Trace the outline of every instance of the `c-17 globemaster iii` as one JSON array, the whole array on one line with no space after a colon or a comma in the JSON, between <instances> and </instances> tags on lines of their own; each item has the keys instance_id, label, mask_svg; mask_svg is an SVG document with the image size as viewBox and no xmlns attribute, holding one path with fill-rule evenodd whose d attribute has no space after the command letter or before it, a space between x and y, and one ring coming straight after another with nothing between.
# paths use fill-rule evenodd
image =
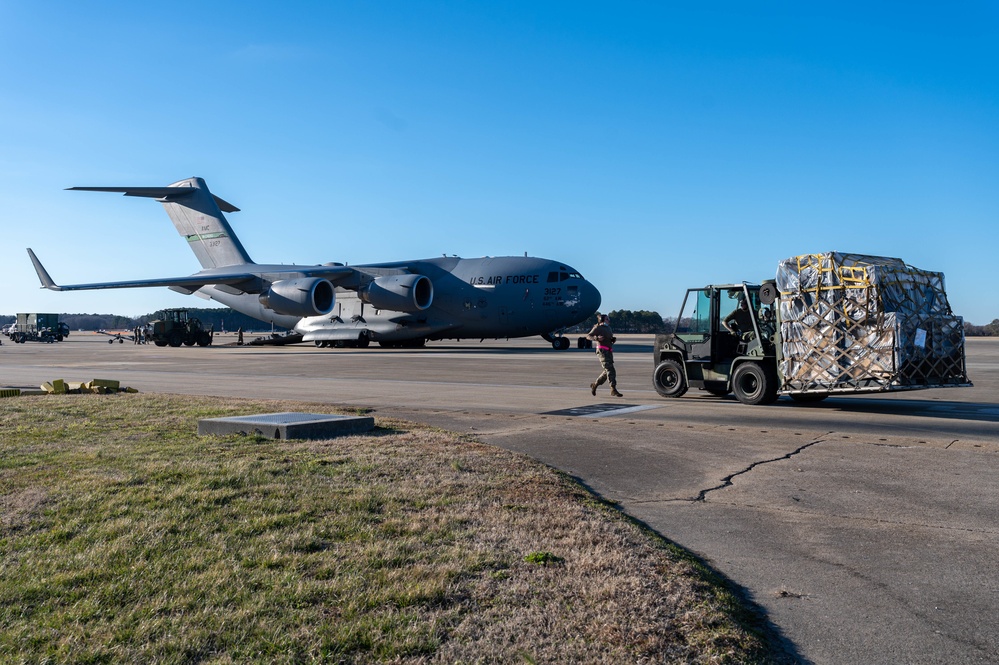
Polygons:
<instances>
[{"instance_id":1,"label":"c-17 globemaster iii","mask_svg":"<svg viewBox=\"0 0 999 665\"><path fill-rule=\"evenodd\" d=\"M437 258L353 266L336 263L317 265L266 265L253 263L222 213L239 210L211 193L203 179L192 177L164 187L74 187L70 190L112 192L159 201L204 268L191 276L57 286L31 249L27 249L43 287L55 291L161 287L214 300L251 317L291 330L285 341L312 341L318 345L367 346L372 340L384 346L423 346L427 340L509 338L541 335L557 349L569 348L569 341L560 331L585 320L599 308L601 298L597 289L570 266L553 260L529 257Z\"/></svg>"}]
</instances>

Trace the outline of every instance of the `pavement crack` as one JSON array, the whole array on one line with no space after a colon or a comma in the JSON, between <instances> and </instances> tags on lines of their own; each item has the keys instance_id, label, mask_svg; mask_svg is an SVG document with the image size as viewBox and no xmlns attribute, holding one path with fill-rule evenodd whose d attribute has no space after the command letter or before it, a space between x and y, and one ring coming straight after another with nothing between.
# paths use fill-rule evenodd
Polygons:
<instances>
[{"instance_id":1,"label":"pavement crack","mask_svg":"<svg viewBox=\"0 0 999 665\"><path fill-rule=\"evenodd\" d=\"M697 496L688 500L694 502L704 502L708 493L724 489L733 485L733 479L749 472L761 465L777 462L790 459L811 447L826 440L823 438L819 438L803 445L788 453L779 457L755 462L743 469L723 478L721 483L714 487L704 489L699 492Z\"/></svg>"}]
</instances>

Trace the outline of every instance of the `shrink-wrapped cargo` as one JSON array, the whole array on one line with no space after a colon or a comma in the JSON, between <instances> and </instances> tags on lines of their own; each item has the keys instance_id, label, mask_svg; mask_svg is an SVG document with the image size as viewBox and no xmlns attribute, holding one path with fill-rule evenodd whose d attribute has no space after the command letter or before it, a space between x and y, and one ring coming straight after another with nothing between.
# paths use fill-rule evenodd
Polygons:
<instances>
[{"instance_id":1,"label":"shrink-wrapped cargo","mask_svg":"<svg viewBox=\"0 0 999 665\"><path fill-rule=\"evenodd\" d=\"M780 344L778 361L782 380L781 391L855 391L915 388L967 384L964 354L964 330L962 318L953 315L945 293L943 273L921 270L894 258L834 252L796 256L779 262L776 279L779 296Z\"/></svg>"}]
</instances>

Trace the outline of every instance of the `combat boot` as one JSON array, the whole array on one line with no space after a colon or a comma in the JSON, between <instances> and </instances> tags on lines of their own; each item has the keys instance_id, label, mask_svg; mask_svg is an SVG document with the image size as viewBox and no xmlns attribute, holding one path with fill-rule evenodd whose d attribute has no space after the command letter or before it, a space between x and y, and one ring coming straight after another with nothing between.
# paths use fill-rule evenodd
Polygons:
<instances>
[{"instance_id":1,"label":"combat boot","mask_svg":"<svg viewBox=\"0 0 999 665\"><path fill-rule=\"evenodd\" d=\"M611 396L616 397L623 397L623 394L618 391L616 387L612 387L611 392Z\"/></svg>"}]
</instances>

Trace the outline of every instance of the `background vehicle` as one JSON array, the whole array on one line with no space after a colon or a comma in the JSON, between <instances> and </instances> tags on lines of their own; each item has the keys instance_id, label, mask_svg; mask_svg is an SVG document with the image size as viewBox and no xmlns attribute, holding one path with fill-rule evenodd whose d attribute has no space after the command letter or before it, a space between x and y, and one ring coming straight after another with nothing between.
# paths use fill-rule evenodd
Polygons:
<instances>
[{"instance_id":1,"label":"background vehicle","mask_svg":"<svg viewBox=\"0 0 999 665\"><path fill-rule=\"evenodd\" d=\"M966 374L963 320L952 314L943 289L943 275L914 268L897 259L853 254L830 253L798 256L780 263L776 280L761 284L723 284L688 290L673 333L657 336L654 351L654 387L662 397L681 397L691 386L721 396L731 392L744 404L769 404L785 393L798 402L816 402L834 393L850 394L972 385ZM733 325L741 301L748 305L741 326Z\"/></svg>"},{"instance_id":2,"label":"background vehicle","mask_svg":"<svg viewBox=\"0 0 999 665\"><path fill-rule=\"evenodd\" d=\"M18 313L16 322L7 328L5 332L11 340L17 343L23 343L27 341L35 341L49 343L59 342L69 335L70 331L67 325L59 321L58 314L46 313Z\"/></svg>"},{"instance_id":3,"label":"background vehicle","mask_svg":"<svg viewBox=\"0 0 999 665\"><path fill-rule=\"evenodd\" d=\"M213 328L210 326L205 328L198 318L189 317L187 309L181 308L163 310L164 318L152 320L150 338L157 346L167 346L178 347L182 345L192 346L196 344L203 347L211 344L213 337Z\"/></svg>"}]
</instances>

